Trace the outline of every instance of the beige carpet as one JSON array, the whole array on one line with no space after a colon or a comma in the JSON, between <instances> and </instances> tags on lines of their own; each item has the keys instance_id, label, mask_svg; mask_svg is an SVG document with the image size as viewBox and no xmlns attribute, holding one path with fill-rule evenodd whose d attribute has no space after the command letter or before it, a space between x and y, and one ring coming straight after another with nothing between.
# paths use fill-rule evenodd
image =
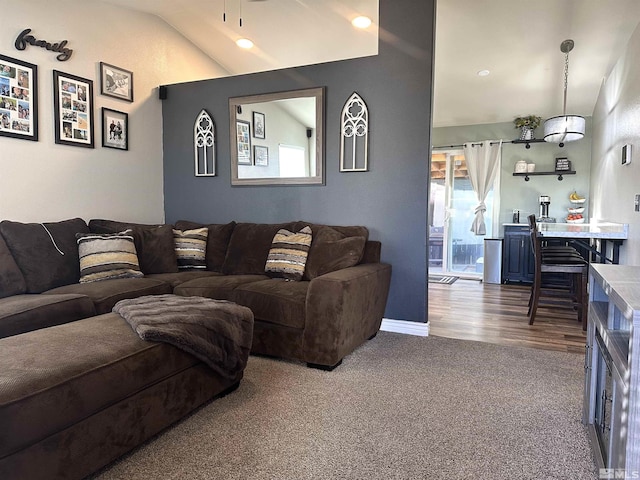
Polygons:
<instances>
[{"instance_id":1,"label":"beige carpet","mask_svg":"<svg viewBox=\"0 0 640 480\"><path fill-rule=\"evenodd\" d=\"M424 338L383 332L347 358L333 373L309 369L301 364L251 356L240 388L227 397L216 400L95 476L100 480L121 479L275 479L299 480L306 479L490 479L598 479L584 427L581 423L583 359L578 355L433 337Z\"/></svg>"}]
</instances>

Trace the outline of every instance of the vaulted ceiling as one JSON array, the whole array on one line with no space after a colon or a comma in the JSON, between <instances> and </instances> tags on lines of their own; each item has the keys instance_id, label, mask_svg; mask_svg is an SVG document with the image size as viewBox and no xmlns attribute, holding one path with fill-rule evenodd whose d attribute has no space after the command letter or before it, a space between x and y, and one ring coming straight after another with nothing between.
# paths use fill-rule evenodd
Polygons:
<instances>
[{"instance_id":1,"label":"vaulted ceiling","mask_svg":"<svg viewBox=\"0 0 640 480\"><path fill-rule=\"evenodd\" d=\"M569 37L576 42L570 58L567 112L591 116L602 81L618 59L640 19L640 0L493 0L486 2L474 0L437 0L435 68L434 127L511 121L516 116L534 114L544 118L562 113L562 99L564 56L560 50L560 43ZM159 16L232 74L240 74L377 54L378 0L94 0L143 11ZM349 21L359 15L368 15L374 24L365 30L354 29ZM251 38L255 45L252 50L241 50L234 42L241 37ZM476 73L487 69L491 74L481 77Z\"/></svg>"}]
</instances>

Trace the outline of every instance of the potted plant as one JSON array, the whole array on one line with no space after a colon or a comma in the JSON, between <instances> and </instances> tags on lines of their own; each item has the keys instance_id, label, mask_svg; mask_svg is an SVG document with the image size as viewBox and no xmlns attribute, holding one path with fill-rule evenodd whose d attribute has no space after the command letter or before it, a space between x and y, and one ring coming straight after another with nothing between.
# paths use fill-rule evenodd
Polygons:
<instances>
[{"instance_id":1,"label":"potted plant","mask_svg":"<svg viewBox=\"0 0 640 480\"><path fill-rule=\"evenodd\" d=\"M520 140L530 140L534 139L534 130L540 125L541 121L541 117L533 115L527 115L529 116L518 117L514 119L515 128L519 128L521 132L520 135Z\"/></svg>"}]
</instances>

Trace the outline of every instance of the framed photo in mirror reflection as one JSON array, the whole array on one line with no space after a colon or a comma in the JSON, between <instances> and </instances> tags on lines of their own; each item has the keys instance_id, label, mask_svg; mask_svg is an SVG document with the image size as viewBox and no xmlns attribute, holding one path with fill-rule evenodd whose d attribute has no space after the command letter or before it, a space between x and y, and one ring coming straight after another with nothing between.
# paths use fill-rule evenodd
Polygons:
<instances>
[{"instance_id":1,"label":"framed photo in mirror reflection","mask_svg":"<svg viewBox=\"0 0 640 480\"><path fill-rule=\"evenodd\" d=\"M262 146L254 145L254 166L268 166L268 146Z\"/></svg>"},{"instance_id":2,"label":"framed photo in mirror reflection","mask_svg":"<svg viewBox=\"0 0 640 480\"><path fill-rule=\"evenodd\" d=\"M258 112L253 111L253 134L254 138L262 139L266 139L265 132L265 114Z\"/></svg>"},{"instance_id":3,"label":"framed photo in mirror reflection","mask_svg":"<svg viewBox=\"0 0 640 480\"><path fill-rule=\"evenodd\" d=\"M237 149L237 160L238 164L247 165L252 165L251 154L250 125L248 121L237 120L236 123Z\"/></svg>"}]
</instances>

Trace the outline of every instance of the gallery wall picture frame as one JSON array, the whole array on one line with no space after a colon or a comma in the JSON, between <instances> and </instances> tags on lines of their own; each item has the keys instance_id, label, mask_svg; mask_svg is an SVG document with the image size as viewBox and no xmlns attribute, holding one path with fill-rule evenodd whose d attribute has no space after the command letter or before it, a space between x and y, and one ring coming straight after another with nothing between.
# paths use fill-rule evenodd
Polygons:
<instances>
[{"instance_id":1,"label":"gallery wall picture frame","mask_svg":"<svg viewBox=\"0 0 640 480\"><path fill-rule=\"evenodd\" d=\"M236 125L238 157L237 163L240 165L252 165L251 153L250 126L249 122L241 120L237 120Z\"/></svg>"},{"instance_id":2,"label":"gallery wall picture frame","mask_svg":"<svg viewBox=\"0 0 640 480\"><path fill-rule=\"evenodd\" d=\"M104 62L100 62L100 77L101 95L109 96L130 102L133 102L133 72Z\"/></svg>"},{"instance_id":3,"label":"gallery wall picture frame","mask_svg":"<svg viewBox=\"0 0 640 480\"><path fill-rule=\"evenodd\" d=\"M262 139L266 139L266 129L265 114L258 112L253 111L253 134L254 138Z\"/></svg>"},{"instance_id":4,"label":"gallery wall picture frame","mask_svg":"<svg viewBox=\"0 0 640 480\"><path fill-rule=\"evenodd\" d=\"M15 138L34 141L38 141L38 95L37 66L11 57L0 55L0 136Z\"/></svg>"},{"instance_id":5,"label":"gallery wall picture frame","mask_svg":"<svg viewBox=\"0 0 640 480\"><path fill-rule=\"evenodd\" d=\"M102 147L111 148L122 150L128 150L128 113L114 110L103 107L102 110Z\"/></svg>"},{"instance_id":6,"label":"gallery wall picture frame","mask_svg":"<svg viewBox=\"0 0 640 480\"><path fill-rule=\"evenodd\" d=\"M54 123L55 143L59 144L89 148L94 148L93 81L67 73L53 70L54 104Z\"/></svg>"},{"instance_id":7,"label":"gallery wall picture frame","mask_svg":"<svg viewBox=\"0 0 640 480\"><path fill-rule=\"evenodd\" d=\"M254 145L254 166L268 166L268 147L264 146Z\"/></svg>"}]
</instances>

